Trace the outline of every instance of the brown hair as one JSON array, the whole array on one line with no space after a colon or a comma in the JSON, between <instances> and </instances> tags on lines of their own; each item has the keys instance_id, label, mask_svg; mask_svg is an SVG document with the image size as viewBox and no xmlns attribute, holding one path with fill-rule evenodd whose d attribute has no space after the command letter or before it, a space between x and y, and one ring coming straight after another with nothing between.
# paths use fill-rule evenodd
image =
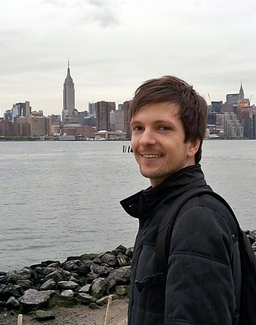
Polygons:
<instances>
[{"instance_id":1,"label":"brown hair","mask_svg":"<svg viewBox=\"0 0 256 325\"><path fill-rule=\"evenodd\" d=\"M143 83L135 92L135 96L131 102L130 111L130 121L142 106L153 103L159 103L166 102L178 104L179 108L179 116L183 124L185 132L185 138L183 142L200 140L200 146L195 156L195 163L199 163L201 159L202 149L202 143L205 136L207 112L207 104L203 97L198 94L193 88L193 87L177 77L171 76L164 76L157 79L151 79Z\"/></svg>"}]
</instances>

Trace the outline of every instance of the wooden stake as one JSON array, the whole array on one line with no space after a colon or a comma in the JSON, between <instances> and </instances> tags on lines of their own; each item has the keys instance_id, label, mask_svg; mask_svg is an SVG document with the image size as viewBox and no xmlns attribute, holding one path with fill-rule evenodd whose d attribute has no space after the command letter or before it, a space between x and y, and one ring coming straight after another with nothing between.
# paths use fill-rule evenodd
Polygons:
<instances>
[{"instance_id":1,"label":"wooden stake","mask_svg":"<svg viewBox=\"0 0 256 325\"><path fill-rule=\"evenodd\" d=\"M18 317L17 325L22 325L23 319L23 315L21 314L19 314Z\"/></svg>"},{"instance_id":2,"label":"wooden stake","mask_svg":"<svg viewBox=\"0 0 256 325\"><path fill-rule=\"evenodd\" d=\"M105 318L104 325L107 325L108 318L110 305L112 301L112 297L111 294L108 298L108 302L106 312Z\"/></svg>"}]
</instances>

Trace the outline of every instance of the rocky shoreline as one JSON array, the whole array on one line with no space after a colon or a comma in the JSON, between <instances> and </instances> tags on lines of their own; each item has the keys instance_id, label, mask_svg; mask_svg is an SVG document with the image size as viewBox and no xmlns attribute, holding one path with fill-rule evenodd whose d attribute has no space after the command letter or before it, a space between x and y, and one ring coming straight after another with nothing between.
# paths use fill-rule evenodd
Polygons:
<instances>
[{"instance_id":1,"label":"rocky shoreline","mask_svg":"<svg viewBox=\"0 0 256 325\"><path fill-rule=\"evenodd\" d=\"M54 307L69 307L77 305L87 305L92 308L98 308L107 303L109 295L112 299L116 299L128 296L129 290L131 271L131 264L133 248L127 248L121 245L114 250L98 254L84 254L80 256L74 256L68 257L66 261L62 263L58 261L44 261L38 264L6 272L0 272L0 311L13 311L25 314L34 312L38 319L47 319L52 317L50 310Z\"/></svg>"},{"instance_id":2,"label":"rocky shoreline","mask_svg":"<svg viewBox=\"0 0 256 325\"><path fill-rule=\"evenodd\" d=\"M70 307L78 305L86 305L93 309L97 309L107 303L110 295L114 299L127 298L129 295L129 291L131 271L131 264L133 252L133 248L128 248L120 245L114 250L98 254L84 254L80 256L74 256L68 257L66 261L62 263L58 261L44 261L39 264L34 265L20 269L11 270L7 272L0 272L0 312L12 311L16 314L20 313L27 314L31 312L35 314L37 319L50 319L53 315L50 311L55 307ZM256 255L256 230L246 232L251 242L254 253Z\"/></svg>"}]
</instances>

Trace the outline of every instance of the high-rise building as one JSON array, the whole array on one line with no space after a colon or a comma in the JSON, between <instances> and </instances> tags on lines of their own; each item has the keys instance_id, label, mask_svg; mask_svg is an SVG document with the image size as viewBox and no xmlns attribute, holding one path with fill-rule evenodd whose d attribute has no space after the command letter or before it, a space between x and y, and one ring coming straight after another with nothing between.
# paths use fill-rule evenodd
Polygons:
<instances>
[{"instance_id":1,"label":"high-rise building","mask_svg":"<svg viewBox=\"0 0 256 325\"><path fill-rule=\"evenodd\" d=\"M222 113L222 109L223 103L222 101L212 101L211 104L211 112L214 113Z\"/></svg>"},{"instance_id":2,"label":"high-rise building","mask_svg":"<svg viewBox=\"0 0 256 325\"><path fill-rule=\"evenodd\" d=\"M63 85L63 112L67 113L64 115L72 116L75 108L75 94L74 83L70 73L69 61L68 60L67 76Z\"/></svg>"},{"instance_id":3,"label":"high-rise building","mask_svg":"<svg viewBox=\"0 0 256 325\"><path fill-rule=\"evenodd\" d=\"M244 91L242 86L242 82L241 85L239 92L239 96L238 101L243 100L244 100L245 96L244 98Z\"/></svg>"},{"instance_id":4,"label":"high-rise building","mask_svg":"<svg viewBox=\"0 0 256 325\"><path fill-rule=\"evenodd\" d=\"M131 139L131 131L130 127L129 112L131 101L126 101L123 103L124 117L124 130L126 133L126 137L127 139Z\"/></svg>"},{"instance_id":5,"label":"high-rise building","mask_svg":"<svg viewBox=\"0 0 256 325\"><path fill-rule=\"evenodd\" d=\"M31 113L31 109L30 102L28 101L23 102L25 103L20 102L15 104L13 104L13 106L11 110L12 116L12 122L14 122L15 117L24 116L26 117L30 115Z\"/></svg>"},{"instance_id":6,"label":"high-rise building","mask_svg":"<svg viewBox=\"0 0 256 325\"><path fill-rule=\"evenodd\" d=\"M115 102L111 102L102 101L95 103L96 121L96 131L104 130L109 131L111 131L112 124L113 122L110 117L111 116L110 112L113 111L115 111Z\"/></svg>"}]
</instances>

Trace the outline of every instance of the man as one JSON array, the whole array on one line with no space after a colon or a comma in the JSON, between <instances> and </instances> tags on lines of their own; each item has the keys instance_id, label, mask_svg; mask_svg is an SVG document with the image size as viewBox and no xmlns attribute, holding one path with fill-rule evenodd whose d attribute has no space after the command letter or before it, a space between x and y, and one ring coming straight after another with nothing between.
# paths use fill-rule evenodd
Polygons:
<instances>
[{"instance_id":1,"label":"man","mask_svg":"<svg viewBox=\"0 0 256 325\"><path fill-rule=\"evenodd\" d=\"M147 81L136 90L130 109L130 122L132 135L131 146L142 175L150 179L151 187L121 201L122 206L130 215L139 219L139 228L134 249L128 319L128 325L186 325L190 324L205 325L238 325L239 314L241 274L237 233L232 233L229 222L232 218L226 207L215 198L208 194L199 195L189 200L181 209L175 222L171 238L166 280L159 279L159 267L157 261L155 244L161 220L175 200L183 193L191 189L207 186L200 164L203 140L206 128L207 105L204 99L187 83L173 76L167 76Z\"/></svg>"}]
</instances>

